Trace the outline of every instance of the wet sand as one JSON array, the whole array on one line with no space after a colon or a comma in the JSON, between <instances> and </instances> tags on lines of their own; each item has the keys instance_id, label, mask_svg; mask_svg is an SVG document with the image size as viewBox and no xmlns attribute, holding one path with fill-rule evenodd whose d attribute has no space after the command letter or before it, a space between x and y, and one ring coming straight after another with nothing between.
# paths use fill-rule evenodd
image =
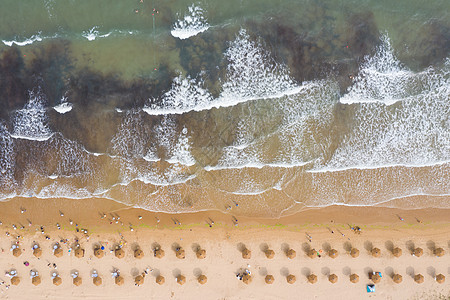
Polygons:
<instances>
[{"instance_id":1,"label":"wet sand","mask_svg":"<svg viewBox=\"0 0 450 300\"><path fill-rule=\"evenodd\" d=\"M431 299L435 296L450 295L449 285L436 283L432 277L440 273L449 278L450 218L449 211L436 209L404 210L370 207L350 207L336 206L305 211L277 219L257 219L239 216L239 207L233 207L228 213L216 212L202 212L191 214L174 214L153 213L134 208L128 208L113 201L102 199L71 200L22 198L0 203L1 219L1 278L6 284L0 286L2 298L9 299L49 298L144 299L191 299L201 297L208 299L298 299L299 292L307 299L328 299L331 293L335 299L364 299L369 297L377 299ZM368 271L382 271L383 277L373 294L366 294L366 285L370 283ZM21 281L20 285L6 288L10 281L3 273L12 269L17 269ZM75 237L86 251L84 259L75 258L68 248L73 247ZM48 263L55 263L63 282L59 287L52 284L50 274L53 269ZM68 243L60 243L64 251L62 258L55 258L51 252L52 245L62 239L68 239ZM236 274L246 269L252 272L253 282L247 285L236 278ZM125 280L124 286L116 286L111 275L112 268L118 268ZM18 240L23 252L20 257L14 257L9 250L17 235L21 236ZM124 241L125 258L119 260L109 250ZM36 287L31 284L29 273L32 268L40 272L42 284ZM147 268L151 269L142 286L135 286L133 278ZM43 257L39 260L30 254L33 241L38 242L43 251ZM105 246L106 254L101 260L93 256L93 248L100 242ZM95 268L103 279L102 287L93 286L90 274ZM73 286L70 273L77 269L84 282L80 287ZM158 243L167 254L161 260L153 257L152 250ZM313 248L323 254L321 258L309 259L304 251ZM194 249L199 246L208 252L204 260L196 259ZM412 256L408 249L421 246L425 254L420 258ZM186 250L186 258L182 260L176 258L174 250L178 245ZM314 285L307 283L306 276L309 272L318 275L318 282ZM243 259L240 252L244 246L252 251L252 259ZM391 279L393 272L403 275L403 283L396 285ZM131 252L138 247L144 251L144 258L137 260ZM368 251L373 247L381 248L381 257L373 258ZM339 251L338 258L332 259L325 254L330 247ZM361 255L353 259L348 253L350 246L358 248ZM435 257L432 250L441 246L447 253L442 257ZM403 255L396 259L390 251L397 246L403 249ZM263 250L267 247L275 251L274 259L266 259ZM186 275L186 284L180 286L174 280L178 274ZM289 247L297 251L296 259L288 259L285 253ZM424 275L424 283L416 284L411 276L418 273ZM271 285L266 285L263 278L268 274L273 275L276 281ZM208 277L208 282L201 286L196 279L201 273ZM351 273L360 275L359 283L353 284L348 280ZM167 279L161 287L154 282L159 273ZM295 274L297 281L291 285L285 281L288 274ZM338 276L338 282L332 285L327 278L332 272ZM356 234L350 227L361 227L361 234ZM88 229L88 235L75 231ZM233 225L233 218L238 218L238 226ZM41 234L40 225L44 226L45 234ZM24 261L31 264L25 267ZM31 227L27 220L33 221ZM56 223L62 227L57 230ZM106 212L106 218L100 217Z\"/></svg>"}]
</instances>

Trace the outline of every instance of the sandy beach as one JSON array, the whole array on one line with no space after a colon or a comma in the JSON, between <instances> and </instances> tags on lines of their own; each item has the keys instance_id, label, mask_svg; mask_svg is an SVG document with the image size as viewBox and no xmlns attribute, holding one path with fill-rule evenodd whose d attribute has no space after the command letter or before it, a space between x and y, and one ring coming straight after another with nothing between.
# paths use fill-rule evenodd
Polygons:
<instances>
[{"instance_id":1,"label":"sandy beach","mask_svg":"<svg viewBox=\"0 0 450 300\"><path fill-rule=\"evenodd\" d=\"M0 203L1 219L0 260L1 270L0 279L6 283L0 285L2 299L70 299L75 298L100 299L192 299L200 297L207 299L331 299L409 299L443 299L450 296L449 276L450 218L449 211L436 209L408 210L369 207L330 207L305 211L277 219L258 219L241 217L237 207L227 213L211 212L172 215L152 213L134 208L128 208L109 200L91 199L77 201L61 199L48 200L25 198ZM375 286L375 293L366 292L370 272L381 272L383 278ZM13 286L4 272L16 269L20 282L18 286ZM43 282L37 286L31 285L30 270L37 270ZM116 268L125 281L121 286L116 285L111 274ZM248 270L253 282L246 284L235 276ZM84 257L78 258L74 256L76 238L85 253ZM118 259L112 251L120 243L125 253L125 258ZM51 247L58 242L63 251L62 257L54 257ZM105 256L101 258L94 257L94 248L101 245L105 247ZM42 258L34 258L31 247L37 243L42 250ZM102 285L94 286L91 276L94 269L102 279ZM63 283L59 286L53 285L51 274L57 271ZM158 245L166 252L162 259L154 257L153 251ZM81 286L74 286L71 274L76 271L82 279ZM19 257L12 256L11 247L18 242L22 253ZM135 277L147 271L143 285L135 286ZM441 285L433 279L438 274L446 275L447 281ZM178 259L174 251L180 247L185 250L185 259ZM411 251L418 247L424 249L421 257L411 256ZM144 252L144 258L138 259L132 255L137 247ZM206 258L198 259L195 252L199 248L206 250ZM306 255L310 249L315 249L321 257L310 258ZM354 258L349 255L350 248L358 248L360 257ZM309 284L306 277L311 274L317 275L317 283ZM396 284L391 277L395 274L403 275L402 283ZM394 257L392 250L396 247L402 248L402 257ZM373 257L370 251L375 247L381 250L381 257ZM180 286L176 281L178 274L186 277L186 283ZM290 260L285 253L290 249L296 250L296 257ZM242 258L242 249L251 250L251 259ZM424 275L424 282L419 284L412 278L418 274ZM273 275L274 284L265 284L265 275ZM158 285L155 278L160 275L165 276L165 284ZM446 253L438 258L433 251L442 247ZM331 248L338 251L337 258L332 258L327 254ZM202 274L208 278L206 284L201 285L197 279ZM272 259L267 258L264 251L269 249L276 253ZM350 282L350 274L356 274L360 277L357 283ZM287 282L287 275L294 275L296 280L292 285ZM328 280L331 274L337 275L338 281L333 284Z\"/></svg>"}]
</instances>

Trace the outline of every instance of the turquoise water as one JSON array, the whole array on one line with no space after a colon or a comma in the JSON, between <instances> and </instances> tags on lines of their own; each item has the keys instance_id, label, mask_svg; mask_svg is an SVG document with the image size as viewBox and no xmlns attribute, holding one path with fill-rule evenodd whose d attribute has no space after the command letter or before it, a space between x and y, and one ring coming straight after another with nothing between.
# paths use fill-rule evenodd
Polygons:
<instances>
[{"instance_id":1,"label":"turquoise water","mask_svg":"<svg viewBox=\"0 0 450 300\"><path fill-rule=\"evenodd\" d=\"M274 216L301 208L331 205L382 205L398 207L449 207L450 120L449 81L450 22L448 1L230 1L119 1L47 1L2 1L0 17L0 191L2 200L18 196L82 198L103 197L150 210L175 212L214 209L224 210L236 201L243 214Z\"/></svg>"}]
</instances>

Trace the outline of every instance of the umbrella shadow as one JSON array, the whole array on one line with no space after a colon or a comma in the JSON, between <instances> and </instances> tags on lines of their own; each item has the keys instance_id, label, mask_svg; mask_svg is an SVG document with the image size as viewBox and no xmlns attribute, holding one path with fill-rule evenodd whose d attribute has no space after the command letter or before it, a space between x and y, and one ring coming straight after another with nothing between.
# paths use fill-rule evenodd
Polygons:
<instances>
[{"instance_id":1,"label":"umbrella shadow","mask_svg":"<svg viewBox=\"0 0 450 300\"><path fill-rule=\"evenodd\" d=\"M373 243L370 241L365 241L364 244L364 248L369 252L371 252L373 248Z\"/></svg>"},{"instance_id":2,"label":"umbrella shadow","mask_svg":"<svg viewBox=\"0 0 450 300\"><path fill-rule=\"evenodd\" d=\"M308 253L311 249L311 247L309 243L305 242L302 244L302 250L306 253L304 254L308 254Z\"/></svg>"},{"instance_id":3,"label":"umbrella shadow","mask_svg":"<svg viewBox=\"0 0 450 300\"><path fill-rule=\"evenodd\" d=\"M303 267L301 270L302 275L304 275L306 277L310 275L311 273L311 269L306 267Z\"/></svg>"},{"instance_id":4,"label":"umbrella shadow","mask_svg":"<svg viewBox=\"0 0 450 300\"><path fill-rule=\"evenodd\" d=\"M140 248L139 244L137 242L133 242L130 246L130 247L133 252Z\"/></svg>"},{"instance_id":5,"label":"umbrella shadow","mask_svg":"<svg viewBox=\"0 0 450 300\"><path fill-rule=\"evenodd\" d=\"M287 252L288 252L290 248L289 244L285 243L282 243L281 246L282 253L283 251L287 256Z\"/></svg>"},{"instance_id":6,"label":"umbrella shadow","mask_svg":"<svg viewBox=\"0 0 450 300\"><path fill-rule=\"evenodd\" d=\"M193 243L191 246L192 251L196 253L198 251L201 249L200 245L197 243Z\"/></svg>"},{"instance_id":7,"label":"umbrella shadow","mask_svg":"<svg viewBox=\"0 0 450 300\"><path fill-rule=\"evenodd\" d=\"M288 268L284 267L280 269L280 274L285 277L289 275L289 271Z\"/></svg>"},{"instance_id":8,"label":"umbrella shadow","mask_svg":"<svg viewBox=\"0 0 450 300\"><path fill-rule=\"evenodd\" d=\"M347 266L342 269L342 273L346 276L350 276L351 275L351 271L350 267Z\"/></svg>"},{"instance_id":9,"label":"umbrella shadow","mask_svg":"<svg viewBox=\"0 0 450 300\"><path fill-rule=\"evenodd\" d=\"M393 278L394 274L394 271L392 267L386 267L385 270L386 275L390 277L391 278Z\"/></svg>"},{"instance_id":10,"label":"umbrella shadow","mask_svg":"<svg viewBox=\"0 0 450 300\"><path fill-rule=\"evenodd\" d=\"M171 248L175 253L177 250L178 249L183 248L176 242L172 244Z\"/></svg>"},{"instance_id":11,"label":"umbrella shadow","mask_svg":"<svg viewBox=\"0 0 450 300\"><path fill-rule=\"evenodd\" d=\"M201 275L202 275L203 272L202 271L200 268L196 268L194 269L193 270L193 275L197 278Z\"/></svg>"},{"instance_id":12,"label":"umbrella shadow","mask_svg":"<svg viewBox=\"0 0 450 300\"><path fill-rule=\"evenodd\" d=\"M368 267L364 268L364 274L368 275L368 276L373 273L373 269L371 267Z\"/></svg>"},{"instance_id":13,"label":"umbrella shadow","mask_svg":"<svg viewBox=\"0 0 450 300\"><path fill-rule=\"evenodd\" d=\"M433 252L435 251L436 247L436 245L434 241L429 240L429 241L426 242L426 245L429 250Z\"/></svg>"},{"instance_id":14,"label":"umbrella shadow","mask_svg":"<svg viewBox=\"0 0 450 300\"><path fill-rule=\"evenodd\" d=\"M181 270L177 268L173 270L172 273L175 278L179 276L180 274L181 276Z\"/></svg>"},{"instance_id":15,"label":"umbrella shadow","mask_svg":"<svg viewBox=\"0 0 450 300\"><path fill-rule=\"evenodd\" d=\"M350 252L352 248L353 248L351 243L347 241L345 243L344 241L343 248L344 250L348 252Z\"/></svg>"},{"instance_id":16,"label":"umbrella shadow","mask_svg":"<svg viewBox=\"0 0 450 300\"><path fill-rule=\"evenodd\" d=\"M322 267L321 272L323 275L328 276L330 275L330 268L328 267Z\"/></svg>"},{"instance_id":17,"label":"umbrella shadow","mask_svg":"<svg viewBox=\"0 0 450 300\"><path fill-rule=\"evenodd\" d=\"M262 252L266 252L269 248L268 244L266 243L261 243L260 245L260 249Z\"/></svg>"},{"instance_id":18,"label":"umbrella shadow","mask_svg":"<svg viewBox=\"0 0 450 300\"><path fill-rule=\"evenodd\" d=\"M392 253L394 248L394 245L392 241L389 240L385 242L385 247L388 251Z\"/></svg>"},{"instance_id":19,"label":"umbrella shadow","mask_svg":"<svg viewBox=\"0 0 450 300\"><path fill-rule=\"evenodd\" d=\"M152 242L151 248L153 251L157 249L161 249L161 245L159 243L155 242L153 244Z\"/></svg>"},{"instance_id":20,"label":"umbrella shadow","mask_svg":"<svg viewBox=\"0 0 450 300\"><path fill-rule=\"evenodd\" d=\"M246 249L248 248L244 245L246 244L244 244L240 242L240 243L237 244L237 250L240 252L242 252Z\"/></svg>"},{"instance_id":21,"label":"umbrella shadow","mask_svg":"<svg viewBox=\"0 0 450 300\"><path fill-rule=\"evenodd\" d=\"M154 277L159 277L157 276L161 275L161 271L160 270L155 268L151 273Z\"/></svg>"},{"instance_id":22,"label":"umbrella shadow","mask_svg":"<svg viewBox=\"0 0 450 300\"><path fill-rule=\"evenodd\" d=\"M327 254L331 249L331 245L327 242L326 242L322 244L322 248Z\"/></svg>"},{"instance_id":23,"label":"umbrella shadow","mask_svg":"<svg viewBox=\"0 0 450 300\"><path fill-rule=\"evenodd\" d=\"M435 278L436 274L436 269L433 267L431 266L427 268L427 274L434 278Z\"/></svg>"},{"instance_id":24,"label":"umbrella shadow","mask_svg":"<svg viewBox=\"0 0 450 300\"><path fill-rule=\"evenodd\" d=\"M266 276L268 273L267 269L265 267L261 267L259 270L259 272L258 272L260 276Z\"/></svg>"},{"instance_id":25,"label":"umbrella shadow","mask_svg":"<svg viewBox=\"0 0 450 300\"><path fill-rule=\"evenodd\" d=\"M406 268L406 274L410 276L412 278L414 278L415 272L413 267L410 266Z\"/></svg>"},{"instance_id":26,"label":"umbrella shadow","mask_svg":"<svg viewBox=\"0 0 450 300\"><path fill-rule=\"evenodd\" d=\"M133 267L130 271L131 276L132 274L132 277L135 277L140 274L139 270L138 269L134 267L134 269Z\"/></svg>"},{"instance_id":27,"label":"umbrella shadow","mask_svg":"<svg viewBox=\"0 0 450 300\"><path fill-rule=\"evenodd\" d=\"M414 242L410 240L407 240L405 244L408 251L412 254L414 252L415 246Z\"/></svg>"}]
</instances>

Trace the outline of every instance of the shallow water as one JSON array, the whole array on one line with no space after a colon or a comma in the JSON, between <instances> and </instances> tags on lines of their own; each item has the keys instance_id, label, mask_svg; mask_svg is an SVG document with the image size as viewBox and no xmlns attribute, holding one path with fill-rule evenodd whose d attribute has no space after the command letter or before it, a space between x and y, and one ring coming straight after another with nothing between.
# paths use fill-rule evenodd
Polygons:
<instances>
[{"instance_id":1,"label":"shallow water","mask_svg":"<svg viewBox=\"0 0 450 300\"><path fill-rule=\"evenodd\" d=\"M173 212L213 209L225 210L228 206L238 204L243 215L274 216L301 208L333 205L381 205L397 207L450 207L450 169L450 40L449 5L445 0L424 4L420 1L231 1L188 2L131 1L112 4L108 1L3 1L0 19L0 195L3 200L18 196L81 198L102 197L150 210Z\"/></svg>"}]
</instances>

